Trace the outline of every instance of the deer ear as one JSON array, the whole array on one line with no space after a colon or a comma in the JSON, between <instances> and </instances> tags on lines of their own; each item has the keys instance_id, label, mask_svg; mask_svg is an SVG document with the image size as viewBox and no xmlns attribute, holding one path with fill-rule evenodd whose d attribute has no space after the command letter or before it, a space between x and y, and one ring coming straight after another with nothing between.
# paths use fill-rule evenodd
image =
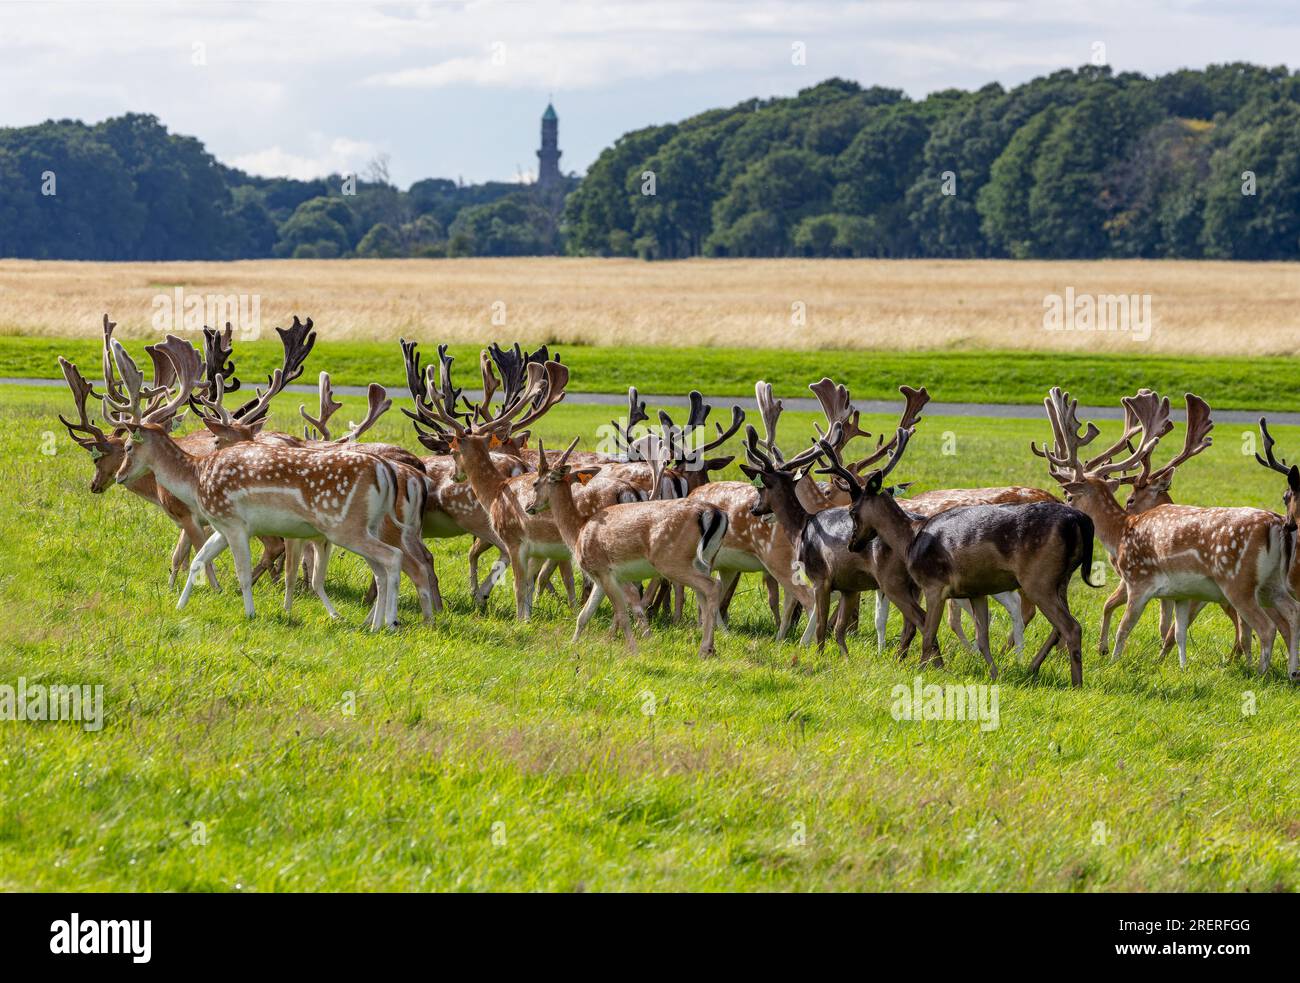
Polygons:
<instances>
[{"instance_id":1,"label":"deer ear","mask_svg":"<svg viewBox=\"0 0 1300 983\"><path fill-rule=\"evenodd\" d=\"M703 463L703 469L706 471L715 471L724 469L735 460L735 455L706 459Z\"/></svg>"},{"instance_id":2,"label":"deer ear","mask_svg":"<svg viewBox=\"0 0 1300 983\"><path fill-rule=\"evenodd\" d=\"M595 477L598 472L596 469L580 469L571 471L564 475L564 480L571 483L576 482L585 485Z\"/></svg>"},{"instance_id":3,"label":"deer ear","mask_svg":"<svg viewBox=\"0 0 1300 983\"><path fill-rule=\"evenodd\" d=\"M877 495L881 493L883 485L883 474L879 471L874 471L868 476L864 490L873 495Z\"/></svg>"},{"instance_id":4,"label":"deer ear","mask_svg":"<svg viewBox=\"0 0 1300 983\"><path fill-rule=\"evenodd\" d=\"M249 428L234 424L229 424L204 416L203 421L205 425L220 441L233 444L251 439L252 433Z\"/></svg>"},{"instance_id":5,"label":"deer ear","mask_svg":"<svg viewBox=\"0 0 1300 983\"><path fill-rule=\"evenodd\" d=\"M752 480L757 480L760 476L760 471L746 464L741 464L739 467L742 473L748 478Z\"/></svg>"},{"instance_id":6,"label":"deer ear","mask_svg":"<svg viewBox=\"0 0 1300 983\"><path fill-rule=\"evenodd\" d=\"M1288 472L1288 486L1293 493L1300 493L1300 466L1293 465Z\"/></svg>"}]
</instances>

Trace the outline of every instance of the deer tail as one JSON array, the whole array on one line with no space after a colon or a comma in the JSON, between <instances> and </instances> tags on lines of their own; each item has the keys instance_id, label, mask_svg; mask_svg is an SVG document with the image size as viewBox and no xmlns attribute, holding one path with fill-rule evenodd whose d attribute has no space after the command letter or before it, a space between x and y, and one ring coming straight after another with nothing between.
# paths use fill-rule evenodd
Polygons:
<instances>
[{"instance_id":1,"label":"deer tail","mask_svg":"<svg viewBox=\"0 0 1300 983\"><path fill-rule=\"evenodd\" d=\"M707 575L711 574L714 560L721 547L728 528L728 519L724 512L715 508L706 508L699 513L698 519L701 535L695 554L694 565L698 571Z\"/></svg>"}]
</instances>

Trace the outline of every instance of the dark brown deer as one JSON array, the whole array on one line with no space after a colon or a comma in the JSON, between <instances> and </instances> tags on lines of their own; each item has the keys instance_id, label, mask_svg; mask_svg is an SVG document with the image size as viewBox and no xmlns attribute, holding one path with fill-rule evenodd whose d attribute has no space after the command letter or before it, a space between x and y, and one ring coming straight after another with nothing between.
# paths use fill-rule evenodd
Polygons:
<instances>
[{"instance_id":1,"label":"dark brown deer","mask_svg":"<svg viewBox=\"0 0 1300 983\"><path fill-rule=\"evenodd\" d=\"M809 512L796 490L806 471L823 453L837 455L836 444L842 444L839 423L831 427L828 440L822 439L809 450L778 465L766 454L752 425L746 428L747 464L740 467L760 487L752 511L756 517L772 513L794 546L794 582L806 582L813 592L813 607L809 613L809 628L820 650L824 647L832 593L842 594L842 616L837 619L835 641L841 652L847 655L845 635L863 590L881 591L903 612L905 623L899 654L905 653L915 632L923 623L923 615L902 557L880 539L864 550L849 550L854 531L847 506L837 506Z\"/></svg>"},{"instance_id":2,"label":"dark brown deer","mask_svg":"<svg viewBox=\"0 0 1300 983\"><path fill-rule=\"evenodd\" d=\"M852 525L851 551L866 551L878 538L905 560L907 572L926 598L922 664L941 659L937 636L945 604L951 598L969 599L976 619L977 644L994 680L998 672L989 647L987 596L1009 591L1022 590L1055 629L1030 666L1035 675L1047 654L1061 638L1069 654L1072 686L1082 686L1081 628L1068 607L1068 584L1076 569L1085 583L1092 563L1093 522L1080 511L1055 502L958 507L927 518L908 513L885 489L884 480L903 455L912 431L900 429L887 466L871 472L860 482L854 472L839 465L832 446L824 444L830 470L847 484L854 501L848 510Z\"/></svg>"}]
</instances>

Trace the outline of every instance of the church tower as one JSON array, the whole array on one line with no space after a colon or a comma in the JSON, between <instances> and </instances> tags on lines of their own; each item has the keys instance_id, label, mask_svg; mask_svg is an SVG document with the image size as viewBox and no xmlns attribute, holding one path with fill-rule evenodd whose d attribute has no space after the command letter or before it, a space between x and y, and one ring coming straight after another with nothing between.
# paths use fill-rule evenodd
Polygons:
<instances>
[{"instance_id":1,"label":"church tower","mask_svg":"<svg viewBox=\"0 0 1300 983\"><path fill-rule=\"evenodd\" d=\"M552 105L548 102L541 124L541 146L537 153L539 163L537 184L540 190L544 192L560 187L563 182L559 168L559 160L561 153L558 147L558 117Z\"/></svg>"}]
</instances>

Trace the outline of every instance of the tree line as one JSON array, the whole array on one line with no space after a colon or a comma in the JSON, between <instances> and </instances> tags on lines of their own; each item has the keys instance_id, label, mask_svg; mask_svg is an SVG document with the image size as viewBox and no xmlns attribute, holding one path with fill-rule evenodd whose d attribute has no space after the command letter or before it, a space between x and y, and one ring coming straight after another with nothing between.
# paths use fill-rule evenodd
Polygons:
<instances>
[{"instance_id":1,"label":"tree line","mask_svg":"<svg viewBox=\"0 0 1300 983\"><path fill-rule=\"evenodd\" d=\"M1300 73L1239 63L1175 72L1155 78L1093 66L1055 72L1009 90L993 83L973 92L949 89L916 101L897 91L833 78L789 98L748 101L675 123L628 132L602 153L567 201L564 228L569 253L654 258L713 256L1094 258L1145 257L1292 259L1300 252Z\"/></svg>"},{"instance_id":2,"label":"tree line","mask_svg":"<svg viewBox=\"0 0 1300 983\"><path fill-rule=\"evenodd\" d=\"M1095 258L1106 257L1289 259L1300 253L1300 72L1236 63L1151 77L1094 66L1059 71L1008 90L994 83L972 92L950 88L914 101L899 91L832 78L788 98L748 101L674 123L630 131L601 153L581 182L569 176L559 198L541 199L535 187L499 182L471 185L430 177L400 191L377 160L364 175L336 175L312 181L256 177L220 163L193 137L169 133L153 115L129 114L92 125L70 119L0 130L0 256L102 260L131 260L576 254L654 259L711 256Z\"/></svg>"},{"instance_id":3,"label":"tree line","mask_svg":"<svg viewBox=\"0 0 1300 983\"><path fill-rule=\"evenodd\" d=\"M285 257L513 255L555 253L561 248L557 209L539 200L529 188L503 181L468 186L446 179L423 179L402 192L391 184L384 160L374 160L364 175L335 175L311 181L256 177L219 163L194 137L172 134L152 115L128 114L91 125L75 120L48 121L35 126L0 129L0 256L46 259L111 260L227 259Z\"/></svg>"}]
</instances>

